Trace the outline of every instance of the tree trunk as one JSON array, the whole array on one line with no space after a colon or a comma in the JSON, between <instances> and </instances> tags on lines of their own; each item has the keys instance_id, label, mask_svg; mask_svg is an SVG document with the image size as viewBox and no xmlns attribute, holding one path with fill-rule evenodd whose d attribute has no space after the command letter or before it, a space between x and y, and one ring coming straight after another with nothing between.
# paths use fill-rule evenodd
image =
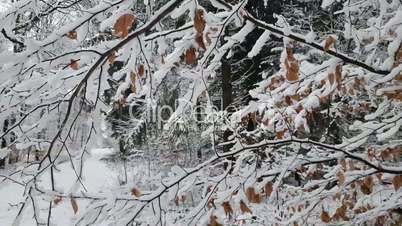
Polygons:
<instances>
[{"instance_id":1,"label":"tree trunk","mask_svg":"<svg viewBox=\"0 0 402 226\"><path fill-rule=\"evenodd\" d=\"M232 75L230 62L226 59L227 52L223 57L221 69L222 69L222 110L224 110L231 104L233 100L232 87Z\"/></svg>"}]
</instances>

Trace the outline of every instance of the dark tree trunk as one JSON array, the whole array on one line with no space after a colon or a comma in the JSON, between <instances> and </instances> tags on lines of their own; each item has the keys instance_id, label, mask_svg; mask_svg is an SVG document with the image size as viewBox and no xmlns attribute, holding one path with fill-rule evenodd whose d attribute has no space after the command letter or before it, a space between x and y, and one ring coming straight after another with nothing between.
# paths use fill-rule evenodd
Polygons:
<instances>
[{"instance_id":1,"label":"dark tree trunk","mask_svg":"<svg viewBox=\"0 0 402 226\"><path fill-rule=\"evenodd\" d=\"M231 104L233 100L232 87L232 77L231 66L230 62L226 59L225 59L223 60L222 61L222 110L224 110ZM226 55L222 58L226 58L227 53Z\"/></svg>"},{"instance_id":2,"label":"dark tree trunk","mask_svg":"<svg viewBox=\"0 0 402 226\"><path fill-rule=\"evenodd\" d=\"M221 68L222 74L222 110L227 110L229 105L232 104L233 100L232 79L232 72L231 65L228 59L226 59L228 52L223 56L222 60L222 64ZM232 133L230 130L225 130L223 136L223 141L226 142L228 141L229 137ZM227 152L231 147L230 145L226 145L225 147L224 145L224 151Z\"/></svg>"}]
</instances>

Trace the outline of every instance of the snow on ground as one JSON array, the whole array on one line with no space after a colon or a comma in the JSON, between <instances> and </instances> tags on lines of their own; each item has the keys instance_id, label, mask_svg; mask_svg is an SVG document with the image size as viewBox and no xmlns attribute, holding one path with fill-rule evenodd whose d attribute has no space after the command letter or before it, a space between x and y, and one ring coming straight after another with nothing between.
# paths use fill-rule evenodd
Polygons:
<instances>
[{"instance_id":1,"label":"snow on ground","mask_svg":"<svg viewBox=\"0 0 402 226\"><path fill-rule=\"evenodd\" d=\"M89 193L93 193L106 192L112 188L119 186L118 171L111 169L106 162L99 160L103 157L113 153L113 149L93 149L91 152L91 157L88 158L84 165L83 172L83 182ZM11 225L18 211L18 203L23 201L23 196L24 188L20 185L6 181L0 182L0 195L1 199L0 204L0 226L6 226ZM85 201L79 200L78 205L79 208L76 216L71 206L70 200L66 200L62 200L58 205L53 208L54 223L59 226L71 226L73 221L80 213L80 209L85 209ZM57 165L59 170L56 174L56 188L63 189L66 193L73 186L76 179L74 172L69 161ZM26 226L35 225L33 220L29 214L26 214L26 218L22 219L20 225ZM11 172L8 170L0 170L0 175L6 175ZM41 201L40 208L48 208L46 202ZM49 184L46 175L41 183L45 184ZM21 179L15 176L14 175L13 179ZM41 215L43 221L45 216ZM45 188L50 190L50 186ZM83 190L81 187L79 190Z\"/></svg>"}]
</instances>

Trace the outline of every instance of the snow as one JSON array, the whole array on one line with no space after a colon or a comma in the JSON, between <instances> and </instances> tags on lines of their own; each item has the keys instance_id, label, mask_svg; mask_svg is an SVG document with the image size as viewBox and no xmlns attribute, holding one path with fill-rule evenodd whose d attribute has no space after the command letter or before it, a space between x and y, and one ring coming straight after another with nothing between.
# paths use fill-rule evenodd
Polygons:
<instances>
[{"instance_id":1,"label":"snow","mask_svg":"<svg viewBox=\"0 0 402 226\"><path fill-rule=\"evenodd\" d=\"M323 0L321 6L322 8L326 8L332 5L336 0Z\"/></svg>"},{"instance_id":2,"label":"snow","mask_svg":"<svg viewBox=\"0 0 402 226\"><path fill-rule=\"evenodd\" d=\"M383 76L378 76L379 78L374 82L380 83L384 83L389 81L393 79L402 72L402 64L398 65L397 67L393 68L391 72L387 75Z\"/></svg>"},{"instance_id":3,"label":"snow","mask_svg":"<svg viewBox=\"0 0 402 226\"><path fill-rule=\"evenodd\" d=\"M11 6L5 2L1 1L3 2L0 2L0 13L5 11Z\"/></svg>"},{"instance_id":4,"label":"snow","mask_svg":"<svg viewBox=\"0 0 402 226\"><path fill-rule=\"evenodd\" d=\"M119 186L118 175L120 174L110 168L107 163L100 161L104 157L114 153L114 149L93 149L90 156L85 163L83 169L83 183L87 189L86 193L97 193L108 192L109 190ZM18 184L6 182L0 182L0 195L3 199L0 203L0 225L11 225L19 209L15 205L22 201L24 197L24 188ZM53 222L57 221L57 226L71 226L76 218L74 214L69 200L63 199L58 205L53 208ZM55 178L57 187L65 191L69 190L73 187L76 180L76 177L69 162L64 162L59 165ZM21 220L20 225L33 225L32 219L32 215L28 214ZM77 200L80 213L85 209L86 202L82 202L81 200ZM49 183L48 177L44 176L40 185L44 186ZM9 174L11 170L2 170L0 174ZM41 205L44 204L42 200L38 200ZM10 176L15 179L17 177ZM82 187L80 190L83 192Z\"/></svg>"},{"instance_id":5,"label":"snow","mask_svg":"<svg viewBox=\"0 0 402 226\"><path fill-rule=\"evenodd\" d=\"M320 101L318 96L316 95L310 95L304 103L303 105L306 110L311 112L312 111L316 108L320 106Z\"/></svg>"},{"instance_id":6,"label":"snow","mask_svg":"<svg viewBox=\"0 0 402 226\"><path fill-rule=\"evenodd\" d=\"M215 7L219 9L227 9L227 7L218 1L214 0L210 0L211 4Z\"/></svg>"},{"instance_id":7,"label":"snow","mask_svg":"<svg viewBox=\"0 0 402 226\"><path fill-rule=\"evenodd\" d=\"M381 103L380 103L377 109L374 113L366 115L364 119L368 121L373 120L377 118L386 112L390 103L388 102L390 101L385 101Z\"/></svg>"},{"instance_id":8,"label":"snow","mask_svg":"<svg viewBox=\"0 0 402 226\"><path fill-rule=\"evenodd\" d=\"M258 39L252 49L248 54L248 57L253 57L259 54L259 53L262 49L265 43L269 40L271 32L267 30L266 30Z\"/></svg>"},{"instance_id":9,"label":"snow","mask_svg":"<svg viewBox=\"0 0 402 226\"><path fill-rule=\"evenodd\" d=\"M316 33L314 31L310 31L305 37L305 41L308 43L314 43L317 37Z\"/></svg>"},{"instance_id":10,"label":"snow","mask_svg":"<svg viewBox=\"0 0 402 226\"><path fill-rule=\"evenodd\" d=\"M0 151L0 159L2 159L6 157L10 152L11 150L8 148L1 148Z\"/></svg>"},{"instance_id":11,"label":"snow","mask_svg":"<svg viewBox=\"0 0 402 226\"><path fill-rule=\"evenodd\" d=\"M226 51L230 49L237 43L243 42L248 34L256 28L256 27L252 22L248 21L247 21L243 27L235 34L230 37L226 37L227 42L223 45L215 55L211 63L207 68L207 71L214 71L215 68L220 65L220 62ZM209 51L213 51L213 48L210 48L205 55L205 57L208 56ZM207 59L202 59L201 62L203 62ZM229 53L227 57L229 57Z\"/></svg>"},{"instance_id":12,"label":"snow","mask_svg":"<svg viewBox=\"0 0 402 226\"><path fill-rule=\"evenodd\" d=\"M302 127L308 134L310 130L309 129L306 118L305 119L306 115L306 111L304 110L301 111L301 112L296 115L295 120L295 127L299 129L300 128Z\"/></svg>"},{"instance_id":13,"label":"snow","mask_svg":"<svg viewBox=\"0 0 402 226\"><path fill-rule=\"evenodd\" d=\"M400 120L399 120L390 126L391 128L389 129L385 132L378 134L377 133L377 138L379 141L383 141L390 138L394 137L399 130L399 129L402 125L402 119Z\"/></svg>"}]
</instances>

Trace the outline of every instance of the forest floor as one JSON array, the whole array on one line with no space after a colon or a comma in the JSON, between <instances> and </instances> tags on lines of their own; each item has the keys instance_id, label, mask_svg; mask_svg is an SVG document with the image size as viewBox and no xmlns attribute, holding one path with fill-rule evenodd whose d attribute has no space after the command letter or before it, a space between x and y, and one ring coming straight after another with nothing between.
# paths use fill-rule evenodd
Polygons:
<instances>
[{"instance_id":1,"label":"forest floor","mask_svg":"<svg viewBox=\"0 0 402 226\"><path fill-rule=\"evenodd\" d=\"M111 189L119 186L120 177L119 167L115 165L112 167L106 162L102 160L105 156L112 155L113 149L93 149L90 156L85 163L83 169L83 178L82 182L87 190L86 193L96 194L106 192ZM0 226L13 225L14 219L17 215L19 208L18 204L24 201L24 187L16 183L10 183L10 181L1 180L0 183ZM80 209L85 209L85 201L78 200L78 211L75 215L69 199L60 201L53 209L53 213L54 219L57 219L57 225L64 226L72 226L71 222L78 217L80 213ZM76 180L76 177L69 160L57 166L56 177L56 189L66 192L73 187ZM20 225L35 225L32 215L26 214L26 218L21 219ZM51 189L47 186L49 183L49 176L43 175L41 183L44 189ZM8 169L0 170L0 175L8 175L16 169ZM40 208L47 208L46 202L38 201ZM21 180L20 174L16 174L13 179ZM40 216L40 221L45 222L46 216ZM76 193L84 191L81 186ZM27 204L31 205L30 200Z\"/></svg>"},{"instance_id":2,"label":"forest floor","mask_svg":"<svg viewBox=\"0 0 402 226\"><path fill-rule=\"evenodd\" d=\"M123 159L119 154L119 152L112 148L105 148L103 149L92 149L89 156L84 163L81 183L77 183L77 178L75 173L71 166L71 162L67 158L57 165L55 173L55 189L64 194L86 194L106 197L110 197L118 191L124 194L125 192L120 189L126 189L128 194L130 194L130 188L136 187L147 190L153 190L150 181L157 183L170 172L171 167L177 166L187 167L196 165L200 160L196 158L196 154L182 151L162 151L158 150L138 151L133 151L132 154ZM7 225L13 225L13 222L19 211L21 204L26 198L24 186L5 179L0 177L0 226ZM85 210L88 200L81 199L77 200L78 208L78 212L74 213L70 199L68 197L62 199L59 203L52 208L52 218L57 220L57 226L71 226L80 216L81 210ZM44 174L38 179L42 190L51 190L50 178L50 174ZM43 210L47 210L50 200L54 200L57 197L48 197L48 200L35 200L36 206ZM33 215L25 214L19 225L36 225ZM19 169L14 164L12 168L0 169L0 175L10 175ZM22 182L26 182L29 178L24 178L19 172L9 177L15 180ZM47 216L39 216L39 222L45 223ZM28 199L28 208L32 209L32 201ZM148 178L146 182L143 179L145 175Z\"/></svg>"}]
</instances>

